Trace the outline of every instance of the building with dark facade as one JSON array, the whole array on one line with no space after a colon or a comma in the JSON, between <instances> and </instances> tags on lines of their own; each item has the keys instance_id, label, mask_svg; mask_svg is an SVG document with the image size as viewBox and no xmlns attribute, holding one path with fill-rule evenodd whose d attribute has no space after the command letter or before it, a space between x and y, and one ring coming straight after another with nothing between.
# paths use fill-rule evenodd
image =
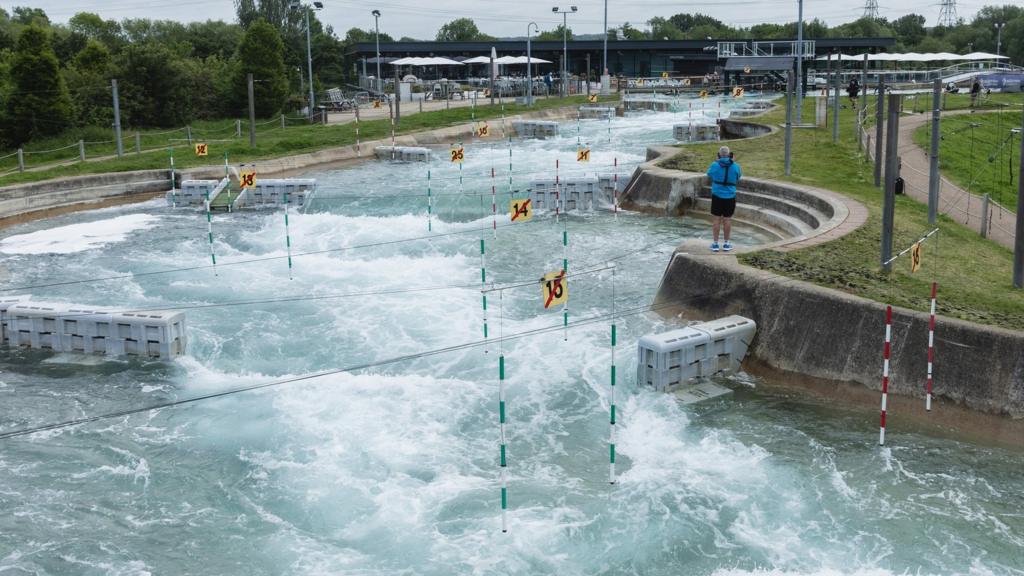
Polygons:
<instances>
[{"instance_id":1,"label":"building with dark facade","mask_svg":"<svg viewBox=\"0 0 1024 576\"><path fill-rule=\"evenodd\" d=\"M746 67L745 60L765 62L761 58L786 58L791 61L796 45L795 40L754 41L750 40L709 40L621 40L608 42L608 69L613 76L638 77L652 77L667 72L673 75L698 75L724 71L729 60L734 60L729 68ZM490 56L492 46L499 56L526 56L527 44L525 40L511 40L460 42L388 42L380 44L381 57L386 63L390 58L439 56L457 59L480 56ZM807 46L812 47L815 56L837 53L854 54L880 52L895 45L895 38L825 38L805 40ZM583 75L589 70L594 79L599 75L602 62L603 44L602 40L576 40L568 42L569 73ZM355 67L356 74L362 74L365 62L367 74L374 75L376 48L373 42L350 44L345 55L349 66ZM563 55L563 43L559 41L532 41L532 56L553 62L540 67L539 72L556 71ZM451 70L454 78L466 71ZM814 60L807 54L809 63Z\"/></svg>"}]
</instances>

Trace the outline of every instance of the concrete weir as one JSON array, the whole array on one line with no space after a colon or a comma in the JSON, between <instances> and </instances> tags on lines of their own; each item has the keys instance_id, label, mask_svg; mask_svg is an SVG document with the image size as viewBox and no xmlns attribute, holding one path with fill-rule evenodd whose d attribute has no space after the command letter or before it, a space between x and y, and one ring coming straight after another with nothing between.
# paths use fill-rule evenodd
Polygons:
<instances>
[{"instance_id":1,"label":"concrete weir","mask_svg":"<svg viewBox=\"0 0 1024 576\"><path fill-rule=\"evenodd\" d=\"M749 350L751 359L762 365L832 383L854 384L874 390L880 390L885 308L881 303L741 265L734 254L712 254L705 243L692 241L681 244L673 253L656 294L656 304L694 321L736 314L753 319L759 328ZM1024 419L1024 333L940 317L936 328L934 396L982 412ZM779 240L747 250L793 250L837 239L864 224L868 215L862 204L829 191L779 182L744 178L739 186L736 219L775 233ZM676 148L649 148L649 161L638 168L622 199L623 208L670 215L709 213L706 176L661 168L656 164ZM890 393L924 400L929 314L894 308Z\"/></svg>"}]
</instances>

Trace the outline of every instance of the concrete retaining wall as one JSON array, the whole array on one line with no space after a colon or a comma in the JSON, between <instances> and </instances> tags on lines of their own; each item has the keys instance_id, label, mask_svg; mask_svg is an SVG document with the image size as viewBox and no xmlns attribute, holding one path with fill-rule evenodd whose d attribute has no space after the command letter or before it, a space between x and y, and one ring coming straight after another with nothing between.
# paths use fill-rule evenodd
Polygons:
<instances>
[{"instance_id":1,"label":"concrete retaining wall","mask_svg":"<svg viewBox=\"0 0 1024 576\"><path fill-rule=\"evenodd\" d=\"M739 265L733 257L699 256L677 252L672 258L662 280L655 302L674 305L690 319L707 319L736 314L754 319L759 329L750 350L754 357L776 368L825 379L853 383L876 390L880 390L885 313L883 304ZM935 397L959 403L982 412L1024 418L1024 333L939 317L936 328ZM896 308L893 321L892 373L889 392L924 400L929 315Z\"/></svg>"}]
</instances>

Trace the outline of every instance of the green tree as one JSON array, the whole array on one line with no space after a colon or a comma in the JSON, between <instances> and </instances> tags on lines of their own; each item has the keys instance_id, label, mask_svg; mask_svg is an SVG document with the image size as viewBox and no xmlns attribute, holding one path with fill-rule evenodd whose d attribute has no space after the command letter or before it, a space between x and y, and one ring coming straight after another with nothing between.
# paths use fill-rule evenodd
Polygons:
<instances>
[{"instance_id":1,"label":"green tree","mask_svg":"<svg viewBox=\"0 0 1024 576\"><path fill-rule=\"evenodd\" d=\"M191 119L191 95L181 82L182 68L182 57L170 47L153 42L129 45L120 56L115 74L119 81L119 90L124 124L137 127L149 126L166 127L182 126Z\"/></svg>"},{"instance_id":2,"label":"green tree","mask_svg":"<svg viewBox=\"0 0 1024 576\"><path fill-rule=\"evenodd\" d=\"M79 12L68 21L68 27L72 32L80 34L89 40L93 40L101 43L111 50L116 50L120 49L124 41L120 24L115 21L104 20L96 14L87 12Z\"/></svg>"},{"instance_id":3,"label":"green tree","mask_svg":"<svg viewBox=\"0 0 1024 576\"><path fill-rule=\"evenodd\" d=\"M59 64L51 47L48 32L34 23L24 30L19 36L10 72L14 91L7 103L7 115L5 123L5 137L11 144L20 145L35 137L59 133L67 128L71 117L71 104L67 89L59 72Z\"/></svg>"},{"instance_id":4,"label":"green tree","mask_svg":"<svg viewBox=\"0 0 1024 576\"><path fill-rule=\"evenodd\" d=\"M648 21L651 30L650 33L651 38L656 39L680 40L684 38L683 34L672 22L665 18L659 17L655 17Z\"/></svg>"},{"instance_id":5,"label":"green tree","mask_svg":"<svg viewBox=\"0 0 1024 576\"><path fill-rule=\"evenodd\" d=\"M443 25L436 34L436 41L441 42L465 41L484 40L492 40L492 37L482 33L478 28L473 20L469 18L459 18Z\"/></svg>"},{"instance_id":6,"label":"green tree","mask_svg":"<svg viewBox=\"0 0 1024 576\"><path fill-rule=\"evenodd\" d=\"M267 117L279 111L287 98L288 92L288 81L283 56L283 43L278 32L267 21L259 20L249 27L238 48L237 57L239 63L234 84L234 94L240 109L247 109L247 86L246 75L251 73L256 81L254 86L255 108L258 116Z\"/></svg>"},{"instance_id":7,"label":"green tree","mask_svg":"<svg viewBox=\"0 0 1024 576\"><path fill-rule=\"evenodd\" d=\"M535 40L540 41L563 41L563 25L558 25L555 29L542 32L535 37ZM565 30L568 40L573 40L574 36L571 28L566 28Z\"/></svg>"},{"instance_id":8,"label":"green tree","mask_svg":"<svg viewBox=\"0 0 1024 576\"><path fill-rule=\"evenodd\" d=\"M909 49L916 47L922 41L926 35L925 25L926 19L924 16L916 14L908 14L899 18L892 22L892 26L898 41L905 47Z\"/></svg>"}]
</instances>

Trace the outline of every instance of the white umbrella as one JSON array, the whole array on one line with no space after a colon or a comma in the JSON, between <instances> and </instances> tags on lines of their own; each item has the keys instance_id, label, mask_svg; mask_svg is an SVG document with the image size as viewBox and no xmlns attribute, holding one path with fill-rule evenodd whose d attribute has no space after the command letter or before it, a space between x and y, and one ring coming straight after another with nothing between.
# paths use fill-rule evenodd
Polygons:
<instances>
[{"instance_id":1,"label":"white umbrella","mask_svg":"<svg viewBox=\"0 0 1024 576\"><path fill-rule=\"evenodd\" d=\"M478 56L476 57L470 58L463 61L463 64L477 64L488 63L490 62L490 58L486 56Z\"/></svg>"}]
</instances>

